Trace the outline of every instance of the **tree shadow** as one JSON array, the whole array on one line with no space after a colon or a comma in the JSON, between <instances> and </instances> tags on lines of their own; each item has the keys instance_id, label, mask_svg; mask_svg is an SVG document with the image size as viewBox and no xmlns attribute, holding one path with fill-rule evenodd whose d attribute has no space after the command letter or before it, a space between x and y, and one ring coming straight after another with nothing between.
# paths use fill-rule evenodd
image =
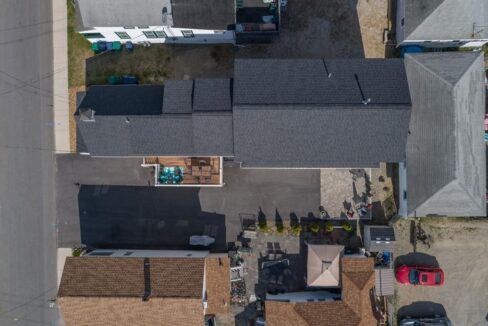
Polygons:
<instances>
[{"instance_id":1,"label":"tree shadow","mask_svg":"<svg viewBox=\"0 0 488 326\"><path fill-rule=\"evenodd\" d=\"M402 319L409 317L411 318L432 317L438 316L440 317L444 317L447 315L445 309L442 304L432 302L428 301L418 301L406 306L404 306L399 309L397 315L399 321Z\"/></svg>"},{"instance_id":2,"label":"tree shadow","mask_svg":"<svg viewBox=\"0 0 488 326\"><path fill-rule=\"evenodd\" d=\"M439 263L435 257L424 253L417 252L413 252L406 255L399 256L395 260L395 266L398 267L403 265L412 266L422 266L439 268Z\"/></svg>"},{"instance_id":3,"label":"tree shadow","mask_svg":"<svg viewBox=\"0 0 488 326\"><path fill-rule=\"evenodd\" d=\"M283 226L283 220L280 214L279 213L278 209L276 207L275 212L275 226L278 228L283 228L284 224Z\"/></svg>"},{"instance_id":4,"label":"tree shadow","mask_svg":"<svg viewBox=\"0 0 488 326\"><path fill-rule=\"evenodd\" d=\"M262 210L261 206L260 208L259 206L258 218L258 222L260 225L263 224L267 223L266 216Z\"/></svg>"},{"instance_id":5,"label":"tree shadow","mask_svg":"<svg viewBox=\"0 0 488 326\"><path fill-rule=\"evenodd\" d=\"M292 212L290 214L290 226L292 226L299 225L300 223L298 216L297 217L296 213Z\"/></svg>"},{"instance_id":6,"label":"tree shadow","mask_svg":"<svg viewBox=\"0 0 488 326\"><path fill-rule=\"evenodd\" d=\"M202 211L198 195L199 189L182 188L113 186L99 186L81 185L78 196L81 238L81 242L89 248L132 249L155 249L210 250L216 252L223 252L227 250L225 219L225 215ZM189 246L189 238L193 235L207 235L215 239L214 243L207 247Z\"/></svg>"}]
</instances>

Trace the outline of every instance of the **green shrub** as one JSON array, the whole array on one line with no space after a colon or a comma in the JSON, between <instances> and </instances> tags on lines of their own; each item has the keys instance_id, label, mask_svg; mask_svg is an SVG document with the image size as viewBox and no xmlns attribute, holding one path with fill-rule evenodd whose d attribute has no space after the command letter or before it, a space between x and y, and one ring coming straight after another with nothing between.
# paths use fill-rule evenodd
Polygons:
<instances>
[{"instance_id":1,"label":"green shrub","mask_svg":"<svg viewBox=\"0 0 488 326\"><path fill-rule=\"evenodd\" d=\"M72 255L73 257L77 257L81 256L84 251L84 248L82 247L74 247L76 248L72 248Z\"/></svg>"},{"instance_id":2,"label":"green shrub","mask_svg":"<svg viewBox=\"0 0 488 326\"><path fill-rule=\"evenodd\" d=\"M332 223L331 222L327 222L325 225L325 231L329 233L331 233L333 231L334 227Z\"/></svg>"},{"instance_id":3,"label":"green shrub","mask_svg":"<svg viewBox=\"0 0 488 326\"><path fill-rule=\"evenodd\" d=\"M348 222L343 222L342 225L341 225L344 230L344 231L349 232L351 232L353 229L352 225Z\"/></svg>"},{"instance_id":4,"label":"green shrub","mask_svg":"<svg viewBox=\"0 0 488 326\"><path fill-rule=\"evenodd\" d=\"M300 236L301 232L301 228L300 224L297 223L292 225L291 226L290 230L292 235L296 236Z\"/></svg>"},{"instance_id":5,"label":"green shrub","mask_svg":"<svg viewBox=\"0 0 488 326\"><path fill-rule=\"evenodd\" d=\"M320 225L317 223L315 222L311 224L310 227L311 232L315 234L319 233L320 229Z\"/></svg>"},{"instance_id":6,"label":"green shrub","mask_svg":"<svg viewBox=\"0 0 488 326\"><path fill-rule=\"evenodd\" d=\"M281 224L277 224L276 226L276 230L278 234L283 234L285 230L284 225L280 223Z\"/></svg>"},{"instance_id":7,"label":"green shrub","mask_svg":"<svg viewBox=\"0 0 488 326\"><path fill-rule=\"evenodd\" d=\"M258 228L260 232L267 233L270 231L266 220L260 220L258 223Z\"/></svg>"}]
</instances>

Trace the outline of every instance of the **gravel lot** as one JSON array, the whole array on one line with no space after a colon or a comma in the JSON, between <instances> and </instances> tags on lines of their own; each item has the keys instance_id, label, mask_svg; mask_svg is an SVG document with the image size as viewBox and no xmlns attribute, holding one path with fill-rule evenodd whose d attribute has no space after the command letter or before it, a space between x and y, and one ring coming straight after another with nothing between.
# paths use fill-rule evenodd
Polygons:
<instances>
[{"instance_id":1,"label":"gravel lot","mask_svg":"<svg viewBox=\"0 0 488 326\"><path fill-rule=\"evenodd\" d=\"M280 37L271 44L253 45L248 43L238 50L237 55L239 57L307 58L355 58L359 57L380 58L385 56L385 47L383 43L383 30L388 27L388 0L289 0L286 12L282 14Z\"/></svg>"},{"instance_id":2,"label":"gravel lot","mask_svg":"<svg viewBox=\"0 0 488 326\"><path fill-rule=\"evenodd\" d=\"M422 244L417 244L417 254L412 254L412 246L409 242L410 236L410 220L401 220L395 224L395 228L397 241L395 251L398 260L408 260L420 263L438 262L439 266L445 271L445 285L441 287L414 287L397 284L397 307L398 315L421 313L436 313L441 314L445 311L454 325L478 326L487 325L488 309L488 242L486 238L488 230L488 221L482 220L436 218L422 219L422 227L433 239L430 248Z\"/></svg>"}]
</instances>

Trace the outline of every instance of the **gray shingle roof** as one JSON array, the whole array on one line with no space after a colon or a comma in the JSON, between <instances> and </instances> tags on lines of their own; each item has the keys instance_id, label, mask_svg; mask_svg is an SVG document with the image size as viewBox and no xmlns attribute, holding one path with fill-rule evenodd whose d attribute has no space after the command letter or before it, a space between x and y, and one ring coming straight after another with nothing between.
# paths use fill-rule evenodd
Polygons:
<instances>
[{"instance_id":1,"label":"gray shingle roof","mask_svg":"<svg viewBox=\"0 0 488 326\"><path fill-rule=\"evenodd\" d=\"M412 111L407 148L407 160L408 214L420 216L435 215L460 216L485 216L486 164L483 125L483 120L485 109L485 95L483 65L483 54L464 52L448 52L411 55L406 56L405 62L412 98Z\"/></svg>"},{"instance_id":2,"label":"gray shingle roof","mask_svg":"<svg viewBox=\"0 0 488 326\"><path fill-rule=\"evenodd\" d=\"M130 0L76 0L77 4L77 12L80 19L79 25L85 28L98 27L121 27L125 26L129 27L140 26L159 26L163 25L163 20L162 11L165 6L170 14L166 16L166 25L172 26L172 15L171 17L172 7L171 0L140 0L136 1Z\"/></svg>"},{"instance_id":3,"label":"gray shingle roof","mask_svg":"<svg viewBox=\"0 0 488 326\"><path fill-rule=\"evenodd\" d=\"M195 79L193 110L198 111L232 111L231 86L231 79Z\"/></svg>"},{"instance_id":4,"label":"gray shingle roof","mask_svg":"<svg viewBox=\"0 0 488 326\"><path fill-rule=\"evenodd\" d=\"M234 6L234 1L224 0L140 0L136 1L130 0L76 0L80 25L85 28L96 27L110 27L159 26L164 25L182 28L218 30L227 30L228 25L235 23ZM166 7L167 12L164 23L162 11L164 7Z\"/></svg>"},{"instance_id":5,"label":"gray shingle roof","mask_svg":"<svg viewBox=\"0 0 488 326\"><path fill-rule=\"evenodd\" d=\"M242 162L243 166L264 167L375 167L381 162L397 162L405 160L405 147L410 111L410 99L403 62L399 60L368 60L362 59L340 60L311 60L257 60L236 60L234 87L234 147L236 160ZM362 97L355 78L356 73L366 98L371 98L371 103L367 105L362 104Z\"/></svg>"},{"instance_id":6,"label":"gray shingle roof","mask_svg":"<svg viewBox=\"0 0 488 326\"><path fill-rule=\"evenodd\" d=\"M488 1L470 0L404 0L405 4L405 40L448 40L482 38L488 38L488 29L481 27L476 29L476 34L473 38L473 24L475 23L479 26L488 26Z\"/></svg>"},{"instance_id":7,"label":"gray shingle roof","mask_svg":"<svg viewBox=\"0 0 488 326\"><path fill-rule=\"evenodd\" d=\"M162 85L122 85L112 86L106 85L98 86L90 86L90 91L85 93L84 97L80 97L78 107L86 109L91 109L95 111L95 115L118 115L122 116L129 115L154 115L161 114L162 110L162 103L164 88Z\"/></svg>"},{"instance_id":8,"label":"gray shingle roof","mask_svg":"<svg viewBox=\"0 0 488 326\"><path fill-rule=\"evenodd\" d=\"M169 81L164 88L164 102L163 98L163 86L144 86L140 85L129 87L114 86L90 87L80 105L88 102L91 108L95 110L94 121L81 121L78 115L77 132L77 144L78 152L87 152L94 156L133 156L156 155L233 155L232 115L225 111L209 113L205 112L192 113L192 100L189 86L193 85L192 81L183 81L184 83ZM158 90L158 96L148 100L144 98L145 91L154 89ZM105 92L114 96L113 100L97 101ZM122 112L118 112L118 107L122 108ZM168 114L167 105L171 108ZM90 95L93 89L95 95Z\"/></svg>"},{"instance_id":9,"label":"gray shingle roof","mask_svg":"<svg viewBox=\"0 0 488 326\"><path fill-rule=\"evenodd\" d=\"M411 106L405 105L391 110L380 107L339 107L335 108L313 107L293 107L261 106L257 107L245 106L234 109L234 136L235 160L248 167L375 167L381 162L397 162L405 160L405 145Z\"/></svg>"},{"instance_id":10,"label":"gray shingle roof","mask_svg":"<svg viewBox=\"0 0 488 326\"><path fill-rule=\"evenodd\" d=\"M358 59L336 60L304 59L240 59L235 61L234 72L234 105L241 105L250 104L254 105L299 104L324 104L328 105L343 104L361 104L362 100L361 92L355 79L356 74L364 94L366 98L371 98L371 104L401 104L410 103L410 99L402 59ZM330 72L331 78L327 77Z\"/></svg>"},{"instance_id":11,"label":"gray shingle roof","mask_svg":"<svg viewBox=\"0 0 488 326\"><path fill-rule=\"evenodd\" d=\"M163 113L192 113L193 89L193 80L166 80L165 83L165 90L163 100Z\"/></svg>"}]
</instances>

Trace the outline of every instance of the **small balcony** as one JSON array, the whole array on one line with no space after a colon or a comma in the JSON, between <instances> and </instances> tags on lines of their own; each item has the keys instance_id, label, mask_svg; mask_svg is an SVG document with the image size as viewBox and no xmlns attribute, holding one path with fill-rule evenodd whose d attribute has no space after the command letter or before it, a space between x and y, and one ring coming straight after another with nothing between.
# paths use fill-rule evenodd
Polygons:
<instances>
[{"instance_id":1,"label":"small balcony","mask_svg":"<svg viewBox=\"0 0 488 326\"><path fill-rule=\"evenodd\" d=\"M180 186L219 187L223 185L222 162L222 157L169 157L160 156L156 157L144 157L142 167L149 167L154 169L155 186Z\"/></svg>"}]
</instances>

